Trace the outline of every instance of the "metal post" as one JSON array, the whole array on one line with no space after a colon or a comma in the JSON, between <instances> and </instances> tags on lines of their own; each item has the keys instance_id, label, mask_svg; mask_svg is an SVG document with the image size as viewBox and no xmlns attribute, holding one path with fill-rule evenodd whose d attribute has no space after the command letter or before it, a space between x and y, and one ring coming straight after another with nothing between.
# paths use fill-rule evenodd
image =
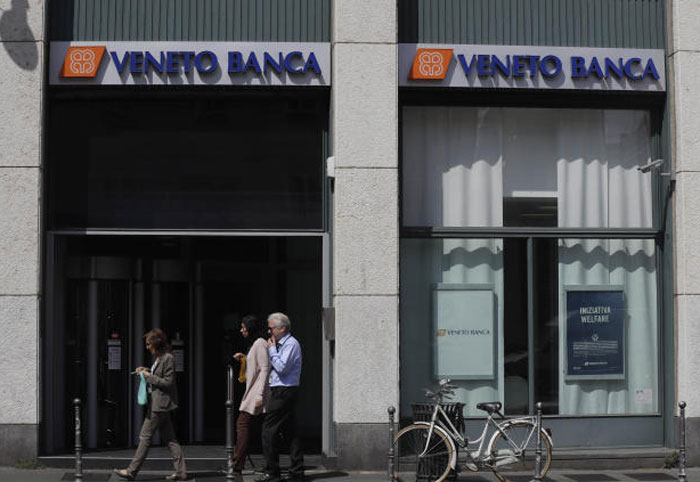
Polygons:
<instances>
[{"instance_id":1,"label":"metal post","mask_svg":"<svg viewBox=\"0 0 700 482\"><path fill-rule=\"evenodd\" d=\"M81 425L80 410L81 400L77 398L73 400L74 407L75 443L75 482L82 482L83 478L82 467L82 458Z\"/></svg>"},{"instance_id":2,"label":"metal post","mask_svg":"<svg viewBox=\"0 0 700 482\"><path fill-rule=\"evenodd\" d=\"M233 413L233 401L229 399L226 402L226 447L227 461L226 480L235 481L233 465L233 454L234 448L232 431Z\"/></svg>"},{"instance_id":3,"label":"metal post","mask_svg":"<svg viewBox=\"0 0 700 482\"><path fill-rule=\"evenodd\" d=\"M679 461L678 482L686 482L686 427L685 414L686 402L682 401L679 403L680 411L680 430L679 453Z\"/></svg>"},{"instance_id":4,"label":"metal post","mask_svg":"<svg viewBox=\"0 0 700 482\"><path fill-rule=\"evenodd\" d=\"M541 429L542 407L542 402L537 402L536 406L537 410L536 423L536 443L535 474L533 480L538 481L542 481L542 476L541 472L542 468L542 444Z\"/></svg>"},{"instance_id":5,"label":"metal post","mask_svg":"<svg viewBox=\"0 0 700 482\"><path fill-rule=\"evenodd\" d=\"M233 401L234 397L233 391L234 389L234 369L232 365L228 365L227 376L227 400L229 400Z\"/></svg>"},{"instance_id":6,"label":"metal post","mask_svg":"<svg viewBox=\"0 0 700 482\"><path fill-rule=\"evenodd\" d=\"M226 408L226 450L227 458L226 481L235 481L233 465L233 453L234 449L233 436L233 408L234 404L233 399L233 368L230 364L228 367L228 374L227 399L225 404Z\"/></svg>"},{"instance_id":7,"label":"metal post","mask_svg":"<svg viewBox=\"0 0 700 482\"><path fill-rule=\"evenodd\" d=\"M389 405L388 409L389 419L389 440L388 463L388 480L391 481L394 479L395 456L394 449L394 421L395 407Z\"/></svg>"}]
</instances>

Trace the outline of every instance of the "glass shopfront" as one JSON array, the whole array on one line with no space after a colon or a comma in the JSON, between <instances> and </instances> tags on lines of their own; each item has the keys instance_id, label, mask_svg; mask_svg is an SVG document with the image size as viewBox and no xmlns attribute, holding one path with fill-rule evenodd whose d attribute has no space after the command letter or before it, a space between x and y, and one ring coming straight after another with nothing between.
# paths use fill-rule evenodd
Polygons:
<instances>
[{"instance_id":1,"label":"glass shopfront","mask_svg":"<svg viewBox=\"0 0 700 482\"><path fill-rule=\"evenodd\" d=\"M480 416L475 403L496 400L504 402L506 415L533 413L535 403L542 401L545 414L563 417L627 415L657 416L662 410L659 249L655 174L637 169L655 158L652 142L655 128L650 110L515 107L407 106L403 108L401 287L401 414L410 415L410 402L422 400L424 389L443 377L451 378L459 387L455 401L466 402L465 415Z\"/></svg>"}]
</instances>

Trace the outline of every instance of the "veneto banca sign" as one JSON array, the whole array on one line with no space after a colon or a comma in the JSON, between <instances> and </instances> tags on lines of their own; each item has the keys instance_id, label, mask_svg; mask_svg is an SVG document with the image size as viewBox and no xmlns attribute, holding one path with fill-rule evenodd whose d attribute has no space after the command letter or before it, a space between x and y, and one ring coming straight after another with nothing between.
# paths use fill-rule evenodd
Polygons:
<instances>
[{"instance_id":1,"label":"veneto banca sign","mask_svg":"<svg viewBox=\"0 0 700 482\"><path fill-rule=\"evenodd\" d=\"M665 91L665 51L649 49L613 49L517 46L401 44L399 53L400 67L400 85L420 87L467 87L614 90Z\"/></svg>"},{"instance_id":2,"label":"veneto banca sign","mask_svg":"<svg viewBox=\"0 0 700 482\"><path fill-rule=\"evenodd\" d=\"M52 85L116 85L131 84L254 85L289 85L306 86L330 85L330 49L327 43L293 43L167 42L140 42L83 43L51 42L50 80Z\"/></svg>"}]
</instances>

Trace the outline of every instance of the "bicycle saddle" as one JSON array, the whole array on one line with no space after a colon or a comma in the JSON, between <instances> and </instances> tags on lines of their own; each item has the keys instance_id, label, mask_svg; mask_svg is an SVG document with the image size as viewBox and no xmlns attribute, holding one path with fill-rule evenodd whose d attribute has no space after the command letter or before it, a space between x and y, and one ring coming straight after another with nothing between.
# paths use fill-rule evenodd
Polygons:
<instances>
[{"instance_id":1,"label":"bicycle saddle","mask_svg":"<svg viewBox=\"0 0 700 482\"><path fill-rule=\"evenodd\" d=\"M497 402L486 402L478 403L476 406L477 409L485 411L490 415L501 410L502 406L501 402L495 401Z\"/></svg>"}]
</instances>

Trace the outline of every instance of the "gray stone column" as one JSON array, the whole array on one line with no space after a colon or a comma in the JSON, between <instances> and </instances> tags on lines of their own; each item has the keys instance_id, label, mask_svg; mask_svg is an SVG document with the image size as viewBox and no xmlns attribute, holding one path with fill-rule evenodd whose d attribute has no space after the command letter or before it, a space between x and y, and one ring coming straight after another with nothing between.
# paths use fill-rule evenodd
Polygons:
<instances>
[{"instance_id":1,"label":"gray stone column","mask_svg":"<svg viewBox=\"0 0 700 482\"><path fill-rule=\"evenodd\" d=\"M0 84L3 93L0 97L0 402L0 464L11 464L20 459L36 458L38 442L40 365L39 361L39 260L40 240L39 223L43 57L43 2L38 0L0 0Z\"/></svg>"},{"instance_id":2,"label":"gray stone column","mask_svg":"<svg viewBox=\"0 0 700 482\"><path fill-rule=\"evenodd\" d=\"M676 245L675 258L676 280L676 348L677 399L673 404L678 415L677 401L686 400L687 428L688 460L691 465L700 465L700 397L698 369L700 365L700 245L697 240L700 235L700 95L700 11L700 0L674 0L671 5L671 41L669 49L669 64L671 71L671 89L673 140L675 165L678 173L675 200L675 235Z\"/></svg>"},{"instance_id":3,"label":"gray stone column","mask_svg":"<svg viewBox=\"0 0 700 482\"><path fill-rule=\"evenodd\" d=\"M336 310L336 341L333 404L338 465L345 468L382 469L386 464L387 438L387 405L397 405L399 393L398 298L398 148L397 0L335 0L333 4L332 142L336 165L334 204L334 303Z\"/></svg>"}]
</instances>

